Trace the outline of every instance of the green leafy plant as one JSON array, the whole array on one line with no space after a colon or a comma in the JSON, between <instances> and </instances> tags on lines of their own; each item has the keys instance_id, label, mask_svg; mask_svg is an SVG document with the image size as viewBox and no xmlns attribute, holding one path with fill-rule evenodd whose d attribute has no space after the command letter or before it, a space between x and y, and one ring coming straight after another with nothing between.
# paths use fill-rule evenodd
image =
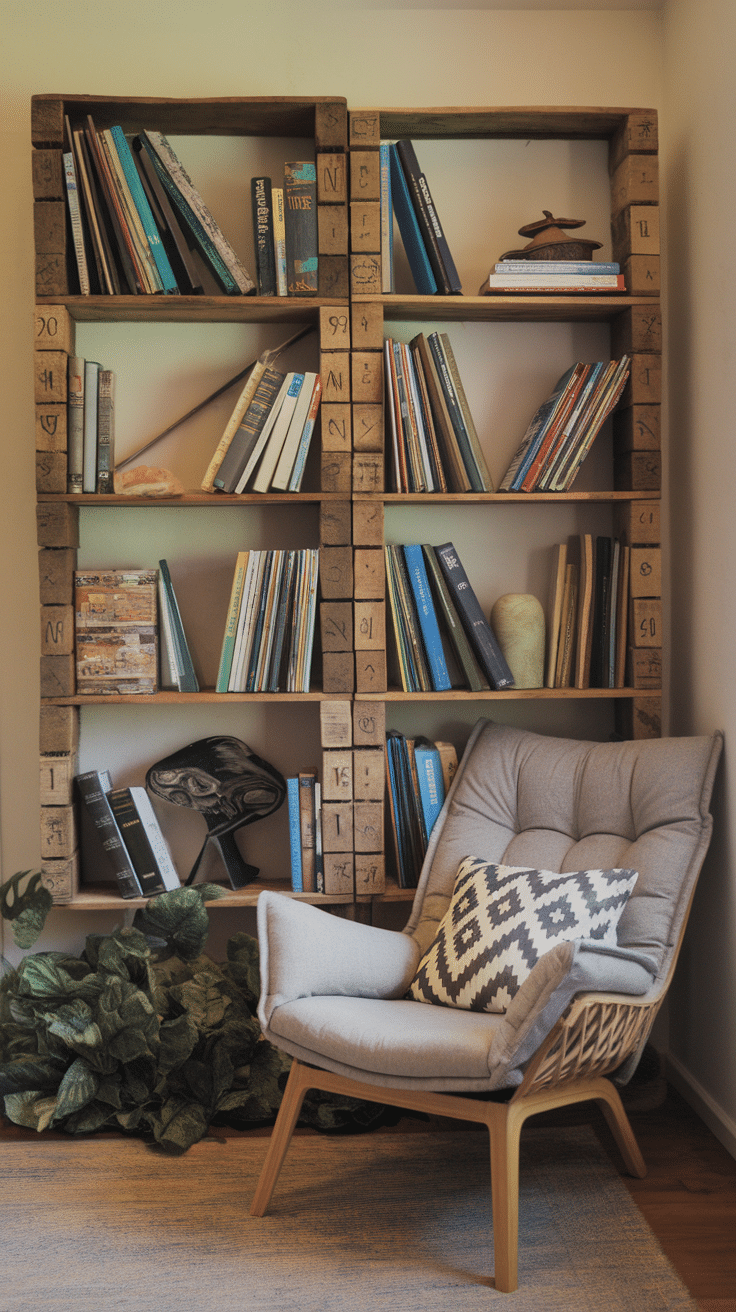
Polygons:
<instances>
[{"instance_id":1,"label":"green leafy plant","mask_svg":"<svg viewBox=\"0 0 736 1312\"><path fill-rule=\"evenodd\" d=\"M262 1037L256 1014L259 994L258 943L244 932L228 941L226 962L219 966L201 953L209 930L205 899L223 894L215 885L175 889L147 902L132 928L120 928L108 935L89 935L80 958L53 951L28 955L0 981L0 1093L8 1119L39 1131L50 1128L76 1134L111 1128L146 1136L165 1150L180 1153L203 1137L213 1120L243 1126L275 1119L291 1060ZM305 1103L304 1118L321 1129L369 1125L381 1117L380 1107L316 1094Z\"/></svg>"}]
</instances>

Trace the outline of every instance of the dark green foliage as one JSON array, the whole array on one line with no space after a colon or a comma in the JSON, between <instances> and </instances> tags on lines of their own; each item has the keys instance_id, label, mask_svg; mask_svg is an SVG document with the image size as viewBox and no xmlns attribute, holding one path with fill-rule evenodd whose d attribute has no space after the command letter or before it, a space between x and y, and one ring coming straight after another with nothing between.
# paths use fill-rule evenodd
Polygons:
<instances>
[{"instance_id":1,"label":"dark green foliage","mask_svg":"<svg viewBox=\"0 0 736 1312\"><path fill-rule=\"evenodd\" d=\"M212 1121L241 1126L275 1119L291 1060L262 1038L256 1015L259 992L258 943L249 934L238 934L227 943L227 962L221 967L201 954L209 928L203 897L213 897L210 886L197 886L163 894L148 902L133 928L88 937L80 959L53 952L29 955L0 981L0 1094L7 1117L21 1126L81 1133L112 1127L148 1137L166 1151L180 1153L203 1137ZM303 1119L321 1129L368 1126L381 1116L380 1107L314 1093L306 1099Z\"/></svg>"},{"instance_id":2,"label":"dark green foliage","mask_svg":"<svg viewBox=\"0 0 736 1312\"><path fill-rule=\"evenodd\" d=\"M42 873L28 870L17 873L4 883L0 889L0 915L11 922L11 933L17 946L26 949L33 945L42 931L49 911L52 906L52 897L47 888L42 885ZM20 883L27 878L28 882L23 893L20 892Z\"/></svg>"}]
</instances>

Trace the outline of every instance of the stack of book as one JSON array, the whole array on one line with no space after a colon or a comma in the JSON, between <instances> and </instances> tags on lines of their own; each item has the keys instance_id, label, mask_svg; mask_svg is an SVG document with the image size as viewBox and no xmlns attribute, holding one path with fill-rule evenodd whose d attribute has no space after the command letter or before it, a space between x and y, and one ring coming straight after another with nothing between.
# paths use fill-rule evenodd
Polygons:
<instances>
[{"instance_id":1,"label":"stack of book","mask_svg":"<svg viewBox=\"0 0 736 1312\"><path fill-rule=\"evenodd\" d=\"M549 397L538 407L499 486L501 492L569 491L600 429L621 398L630 370L630 358L625 355L618 361L575 364L559 378Z\"/></svg>"},{"instance_id":2,"label":"stack of book","mask_svg":"<svg viewBox=\"0 0 736 1312\"><path fill-rule=\"evenodd\" d=\"M64 161L67 200L80 294L254 294L255 282L221 231L164 134L145 130L129 142L120 125L98 131L90 115L83 124L73 127L66 117Z\"/></svg>"},{"instance_id":3,"label":"stack of book","mask_svg":"<svg viewBox=\"0 0 736 1312\"><path fill-rule=\"evenodd\" d=\"M390 186L384 181L381 187L383 249L390 248L386 236L391 227L390 212L395 215L417 291L421 294L461 294L462 286L425 176L420 167L412 142L405 139L394 143L386 143L381 145L381 173L390 177Z\"/></svg>"},{"instance_id":4,"label":"stack of book","mask_svg":"<svg viewBox=\"0 0 736 1312\"><path fill-rule=\"evenodd\" d=\"M449 671L451 663L463 685L474 691L512 687L515 681L491 627L485 616L452 543L436 547L414 544L385 547L388 599L392 619L399 676L405 692L447 691L454 685Z\"/></svg>"},{"instance_id":5,"label":"stack of book","mask_svg":"<svg viewBox=\"0 0 736 1312\"><path fill-rule=\"evenodd\" d=\"M243 550L237 557L216 684L216 692L309 692L315 623L319 554L317 549L287 550Z\"/></svg>"},{"instance_id":6,"label":"stack of book","mask_svg":"<svg viewBox=\"0 0 736 1312\"><path fill-rule=\"evenodd\" d=\"M479 295L504 294L508 293L527 294L571 293L593 295L625 291L625 280L618 263L597 261L550 261L538 260L505 260L496 264L479 290Z\"/></svg>"},{"instance_id":7,"label":"stack of book","mask_svg":"<svg viewBox=\"0 0 736 1312\"><path fill-rule=\"evenodd\" d=\"M627 639L630 548L615 538L582 534L577 538L555 547L551 583L547 633L546 686L552 688L621 688L625 686Z\"/></svg>"},{"instance_id":8,"label":"stack of book","mask_svg":"<svg viewBox=\"0 0 736 1312\"><path fill-rule=\"evenodd\" d=\"M120 893L124 898L151 897L180 886L180 880L145 787L113 788L108 771L89 771L74 777L80 808L80 820L82 875L85 882L92 883L114 876L117 881Z\"/></svg>"},{"instance_id":9,"label":"stack of book","mask_svg":"<svg viewBox=\"0 0 736 1312\"><path fill-rule=\"evenodd\" d=\"M322 389L320 376L313 372L282 372L260 360L253 369L208 467L201 485L203 490L234 493L280 491L299 492L319 409Z\"/></svg>"},{"instance_id":10,"label":"stack of book","mask_svg":"<svg viewBox=\"0 0 736 1312\"><path fill-rule=\"evenodd\" d=\"M68 356L67 418L67 492L72 493L112 493L114 476L114 373L95 362L76 356Z\"/></svg>"},{"instance_id":11,"label":"stack of book","mask_svg":"<svg viewBox=\"0 0 736 1312\"><path fill-rule=\"evenodd\" d=\"M318 294L319 277L316 167L312 161L289 161L285 163L282 185L275 188L270 177L255 177L251 179L251 190L256 271L259 294L265 296L301 296Z\"/></svg>"},{"instance_id":12,"label":"stack of book","mask_svg":"<svg viewBox=\"0 0 736 1312\"><path fill-rule=\"evenodd\" d=\"M432 742L423 737L408 739L399 732L387 732L386 758L387 790L399 885L404 888L416 887L431 833L442 807L457 766L457 754L453 745L446 742Z\"/></svg>"},{"instance_id":13,"label":"stack of book","mask_svg":"<svg viewBox=\"0 0 736 1312\"><path fill-rule=\"evenodd\" d=\"M292 889L298 892L325 892L324 865L322 850L321 788L317 770L313 768L286 779L289 827Z\"/></svg>"},{"instance_id":14,"label":"stack of book","mask_svg":"<svg viewBox=\"0 0 736 1312\"><path fill-rule=\"evenodd\" d=\"M479 441L448 334L434 331L428 335L420 333L407 345L390 337L384 343L387 407L392 448L393 490L401 492L481 492L494 490Z\"/></svg>"},{"instance_id":15,"label":"stack of book","mask_svg":"<svg viewBox=\"0 0 736 1312\"><path fill-rule=\"evenodd\" d=\"M154 694L158 686L158 661L157 570L144 569L75 571L75 648L77 693L84 695Z\"/></svg>"}]
</instances>

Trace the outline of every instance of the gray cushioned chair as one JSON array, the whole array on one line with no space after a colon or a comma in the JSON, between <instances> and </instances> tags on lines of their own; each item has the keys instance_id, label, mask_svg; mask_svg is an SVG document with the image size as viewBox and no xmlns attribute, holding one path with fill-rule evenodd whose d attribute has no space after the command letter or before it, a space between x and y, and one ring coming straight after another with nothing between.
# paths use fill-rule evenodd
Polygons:
<instances>
[{"instance_id":1,"label":"gray cushioned chair","mask_svg":"<svg viewBox=\"0 0 736 1312\"><path fill-rule=\"evenodd\" d=\"M263 892L258 905L262 985L260 1017L265 1037L295 1058L251 1211L265 1213L307 1089L316 1088L485 1124L490 1135L496 1289L509 1292L517 1287L519 1134L528 1115L590 1098L599 1101L631 1174L643 1176L646 1170L615 1085L631 1077L671 978L695 886L711 833L710 798L722 735L609 743L582 742L543 736L482 720L475 727L431 839L408 925L400 933L349 921L277 894ZM638 881L619 921L617 948L580 940L556 946L539 959L503 1015L407 1001L406 991L449 903L459 862L468 854L496 863L557 871L626 867L638 871Z\"/></svg>"}]
</instances>

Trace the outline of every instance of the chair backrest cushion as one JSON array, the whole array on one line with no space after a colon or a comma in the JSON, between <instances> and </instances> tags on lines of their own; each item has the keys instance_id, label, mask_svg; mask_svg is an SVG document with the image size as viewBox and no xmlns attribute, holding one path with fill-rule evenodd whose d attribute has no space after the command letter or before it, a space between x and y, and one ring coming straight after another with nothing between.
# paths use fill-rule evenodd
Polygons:
<instances>
[{"instance_id":1,"label":"chair backrest cushion","mask_svg":"<svg viewBox=\"0 0 736 1312\"><path fill-rule=\"evenodd\" d=\"M553 738L482 720L475 726L441 815L434 828L406 933L414 935L423 954L430 945L448 906L460 862L469 855L502 865L534 867L561 872L591 869L629 868L638 871L638 880L618 923L618 944L647 953L658 963L658 980L667 972L689 907L694 884L708 844L712 823L708 809L722 735L600 743Z\"/></svg>"}]
</instances>

